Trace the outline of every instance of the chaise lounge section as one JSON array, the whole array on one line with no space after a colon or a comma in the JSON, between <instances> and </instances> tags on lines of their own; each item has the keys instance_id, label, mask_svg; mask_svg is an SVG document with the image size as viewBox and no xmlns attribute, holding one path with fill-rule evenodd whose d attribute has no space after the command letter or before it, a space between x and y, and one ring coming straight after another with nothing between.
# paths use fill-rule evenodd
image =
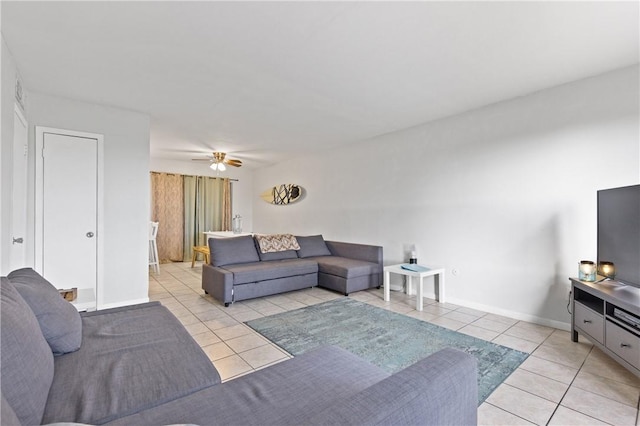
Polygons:
<instances>
[{"instance_id":1,"label":"chaise lounge section","mask_svg":"<svg viewBox=\"0 0 640 426\"><path fill-rule=\"evenodd\" d=\"M284 244L281 250L264 252L261 248L260 236L246 236L219 239L209 238L210 256L210 264L203 264L202 285L203 290L227 306L234 302L317 286L327 288L347 295L353 292L382 286L383 249L379 246L330 241L325 241L321 235L309 236L276 236L276 238L293 238L293 250L290 245Z\"/></svg>"},{"instance_id":2,"label":"chaise lounge section","mask_svg":"<svg viewBox=\"0 0 640 426\"><path fill-rule=\"evenodd\" d=\"M0 422L3 426L66 423L129 425L193 424L202 425L318 425L323 424L358 425L390 425L394 424L447 425L475 424L477 419L477 369L475 357L453 349L442 350L395 374L390 374L341 348L325 346L225 383L220 383L220 375L206 355L176 318L158 302L80 314L60 296L51 284L31 269L22 269L1 278L1 393Z\"/></svg>"},{"instance_id":3,"label":"chaise lounge section","mask_svg":"<svg viewBox=\"0 0 640 426\"><path fill-rule=\"evenodd\" d=\"M382 248L378 246L330 241L325 241L330 254L320 256L308 257L307 259L316 261L318 265L318 286L340 292L346 295L358 291L381 286L383 282L382 268L383 262L383 255Z\"/></svg>"}]
</instances>

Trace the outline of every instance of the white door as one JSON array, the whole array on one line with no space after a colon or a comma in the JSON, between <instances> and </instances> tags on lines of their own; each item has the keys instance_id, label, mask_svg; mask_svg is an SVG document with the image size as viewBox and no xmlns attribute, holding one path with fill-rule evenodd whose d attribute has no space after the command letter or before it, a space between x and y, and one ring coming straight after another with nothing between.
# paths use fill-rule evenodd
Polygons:
<instances>
[{"instance_id":1,"label":"white door","mask_svg":"<svg viewBox=\"0 0 640 426\"><path fill-rule=\"evenodd\" d=\"M36 268L58 288L93 289L95 294L97 280L98 230L98 138L87 137L39 128L37 132L37 150L41 153L37 156L36 173Z\"/></svg>"},{"instance_id":2,"label":"white door","mask_svg":"<svg viewBox=\"0 0 640 426\"><path fill-rule=\"evenodd\" d=\"M17 105L14 108L14 124L12 160L12 179L11 183L12 191L12 204L11 225L12 243L9 255L9 271L28 266L26 246L27 246L27 164L28 153L27 124L25 119Z\"/></svg>"}]
</instances>

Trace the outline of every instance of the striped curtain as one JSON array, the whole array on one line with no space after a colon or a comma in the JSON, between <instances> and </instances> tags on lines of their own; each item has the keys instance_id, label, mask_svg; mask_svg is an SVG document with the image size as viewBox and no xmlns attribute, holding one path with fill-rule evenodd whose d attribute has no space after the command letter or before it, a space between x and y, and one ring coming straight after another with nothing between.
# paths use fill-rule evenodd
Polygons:
<instances>
[{"instance_id":1,"label":"striped curtain","mask_svg":"<svg viewBox=\"0 0 640 426\"><path fill-rule=\"evenodd\" d=\"M184 176L184 226L183 261L190 261L192 257L192 247L207 244L204 232L211 231L227 231L231 229L231 185L228 178L216 178L201 176Z\"/></svg>"},{"instance_id":2,"label":"striped curtain","mask_svg":"<svg viewBox=\"0 0 640 426\"><path fill-rule=\"evenodd\" d=\"M182 261L183 257L184 225L184 212L183 175L174 174L151 172L151 220L155 222L159 222L157 237L156 241L158 250L158 257L161 263L165 263L173 261Z\"/></svg>"}]
</instances>

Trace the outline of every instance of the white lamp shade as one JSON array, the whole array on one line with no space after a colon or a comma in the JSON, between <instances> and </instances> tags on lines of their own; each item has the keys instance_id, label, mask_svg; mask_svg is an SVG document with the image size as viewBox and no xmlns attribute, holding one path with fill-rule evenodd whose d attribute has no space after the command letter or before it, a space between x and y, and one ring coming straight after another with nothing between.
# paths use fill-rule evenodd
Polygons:
<instances>
[{"instance_id":1,"label":"white lamp shade","mask_svg":"<svg viewBox=\"0 0 640 426\"><path fill-rule=\"evenodd\" d=\"M222 163L215 163L215 162L210 165L210 168L215 171L224 171L226 170L226 166Z\"/></svg>"}]
</instances>

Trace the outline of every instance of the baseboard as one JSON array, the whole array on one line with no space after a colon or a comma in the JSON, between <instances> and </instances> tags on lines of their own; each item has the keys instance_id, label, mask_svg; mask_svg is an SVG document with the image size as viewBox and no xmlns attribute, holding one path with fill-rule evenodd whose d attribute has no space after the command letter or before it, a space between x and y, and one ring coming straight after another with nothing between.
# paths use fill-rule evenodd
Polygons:
<instances>
[{"instance_id":1,"label":"baseboard","mask_svg":"<svg viewBox=\"0 0 640 426\"><path fill-rule=\"evenodd\" d=\"M107 309L126 306L145 303L149 302L149 298L147 297L148 298L136 299L113 303L102 304L98 306L98 310Z\"/></svg>"},{"instance_id":2,"label":"baseboard","mask_svg":"<svg viewBox=\"0 0 640 426\"><path fill-rule=\"evenodd\" d=\"M571 331L571 326L569 322L565 323L566 322L557 321L513 311L497 308L493 306L486 305L470 302L464 300L447 297L446 302L461 306L486 312L536 324L566 331ZM430 295L425 295L425 297L433 297Z\"/></svg>"},{"instance_id":3,"label":"baseboard","mask_svg":"<svg viewBox=\"0 0 640 426\"><path fill-rule=\"evenodd\" d=\"M566 323L559 321L552 320L522 313L498 308L492 306L471 302L465 300L447 297L446 302L456 305L494 314L503 316L544 326L551 327L566 331L571 331L571 326L569 322ZM424 292L423 297L436 300L436 296L434 292ZM403 290L401 286L397 289L392 285L389 290L396 291L401 291ZM415 295L415 291L411 294Z\"/></svg>"}]
</instances>

